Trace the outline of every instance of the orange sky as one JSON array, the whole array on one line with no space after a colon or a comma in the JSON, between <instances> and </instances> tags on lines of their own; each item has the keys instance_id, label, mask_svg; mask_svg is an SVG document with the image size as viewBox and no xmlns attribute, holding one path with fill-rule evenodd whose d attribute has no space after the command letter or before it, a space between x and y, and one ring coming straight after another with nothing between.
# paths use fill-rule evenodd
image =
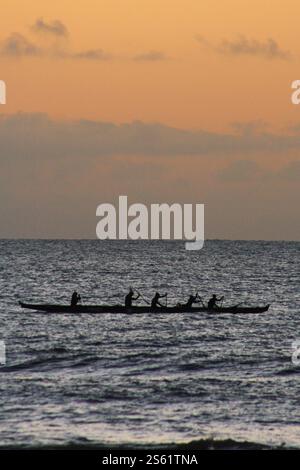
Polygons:
<instances>
[{"instance_id":1,"label":"orange sky","mask_svg":"<svg viewBox=\"0 0 300 470\"><path fill-rule=\"evenodd\" d=\"M188 130L206 130L218 134L237 132L231 123L267 122L266 130L276 134L288 135L287 128L300 123L300 107L291 104L291 82L299 78L300 47L295 40L299 30L300 4L293 0L281 1L202 0L76 0L26 0L1 0L0 77L7 85L7 106L0 108L0 113L12 115L20 111L27 113L45 112L55 121L84 119L122 123L134 121L153 122ZM238 238L251 238L271 238L279 226L281 231L279 238L300 239L299 224L293 217L300 180L284 176L299 159L297 146L281 150L260 148L248 154L227 151L216 158L214 152L195 160L189 153L174 156L172 161L147 155L147 162L155 168L159 161L160 169L144 193L135 182L123 188L131 197L152 201L154 186L160 198L208 201L212 208L208 215L211 236ZM85 170L85 185L82 189L92 207L82 207L83 219L89 220L89 229L75 226L73 236L88 236L93 226L95 204L118 194L119 180L115 180L113 166L118 164L113 156L105 172L102 162L90 163ZM6 53L5 42L15 32L41 52L35 55ZM262 214L253 219L247 230L232 229L232 224L238 225L244 208L235 206L238 199L250 207L262 206ZM65 37L45 32L35 32L31 27L40 17L47 24L58 19L69 31ZM49 236L73 235L66 227L60 234L63 217L70 212L66 206L57 225L54 214ZM3 231L4 235L28 236L30 229L22 227L18 232L4 206L3 210L8 218L8 229ZM60 172L59 164L50 161L42 165L38 177L41 188L45 187L50 166L56 165L54 172ZM18 198L28 197L26 213L35 196L17 185L13 199L16 208ZM107 60L74 57L79 54L100 49L108 56ZM140 162L139 156L126 154L123 159L129 172ZM238 183L227 174L231 167L233 172L247 171L246 180ZM40 211L51 210L54 194L48 193L41 204ZM263 220L271 216L273 204L281 205L281 216L274 214L264 229L260 229ZM228 226L216 223L220 213L224 213L224 200L228 205ZM251 164L243 168L233 163L244 159L254 161L260 168L251 171ZM266 50L270 37L277 48L272 58ZM90 181L94 179L95 170L102 189L91 188ZM63 193L63 181L60 187L53 187L57 194ZM282 230L288 213L289 229ZM269 176L265 190L256 188L265 186L265 171ZM38 228L31 233L46 236ZM279 192L284 193L284 202L278 199ZM182 185L173 186L178 179L183 181ZM164 189L171 183L173 191ZM80 191L73 199L78 203ZM224 170L225 178L217 176ZM259 192L262 204L256 198ZM41 216L40 226L45 225ZM41 176L47 167L46 176ZM109 180L108 190L104 189ZM147 188L144 180L142 187Z\"/></svg>"},{"instance_id":2,"label":"orange sky","mask_svg":"<svg viewBox=\"0 0 300 470\"><path fill-rule=\"evenodd\" d=\"M3 0L1 10L2 23L1 32L2 39L14 31L24 34L34 42L50 45L52 38L38 37L28 30L38 16L47 21L58 17L69 29L69 38L62 41L63 45L76 50L100 48L115 56L111 61L78 61L41 58L1 59L1 71L9 85L10 96L7 111L46 111L53 116L88 118L121 122L136 119L162 122L185 128L225 129L233 121L260 119L267 120L276 127L298 118L299 110L290 105L290 83L298 75L300 50L295 40L298 34L300 6L297 1L286 1L283 9L281 1L205 1L133 0L38 1ZM282 49L291 51L296 56L292 61L275 60L267 61L259 57L225 57L201 46L194 37L200 34L215 43L225 38L234 39L238 34L264 41L269 37L274 37ZM131 57L153 50L163 52L169 59L161 61L135 62Z\"/></svg>"}]
</instances>

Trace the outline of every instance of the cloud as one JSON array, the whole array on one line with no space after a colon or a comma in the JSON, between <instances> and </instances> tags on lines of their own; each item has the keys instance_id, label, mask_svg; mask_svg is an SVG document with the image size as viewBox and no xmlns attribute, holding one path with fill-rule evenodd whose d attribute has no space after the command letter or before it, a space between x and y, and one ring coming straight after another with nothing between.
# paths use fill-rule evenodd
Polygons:
<instances>
[{"instance_id":1,"label":"cloud","mask_svg":"<svg viewBox=\"0 0 300 470\"><path fill-rule=\"evenodd\" d=\"M101 48L92 48L80 51L73 50L66 47L66 42L60 41L69 35L67 28L60 20L55 20L48 22L44 21L43 18L38 18L30 28L30 30L36 33L45 33L51 37L52 42L45 47L45 45L37 45L22 34L14 32L0 44L0 56L4 56L17 58L26 57L41 57L53 59L85 60L89 61L103 61L110 60L114 57L110 53L106 52ZM163 52L154 50L134 56L132 59L137 62L155 62L167 60L167 56Z\"/></svg>"},{"instance_id":2,"label":"cloud","mask_svg":"<svg viewBox=\"0 0 300 470\"><path fill-rule=\"evenodd\" d=\"M104 60L108 60L112 58L111 54L109 54L105 52L101 49L91 49L85 51L67 54L66 53L66 57L77 59L95 60L100 60L100 61Z\"/></svg>"},{"instance_id":3,"label":"cloud","mask_svg":"<svg viewBox=\"0 0 300 470\"><path fill-rule=\"evenodd\" d=\"M112 56L101 49L91 49L78 52L74 51L70 51L61 46L59 47L56 46L47 48L38 46L19 33L12 33L0 46L0 55L14 58L29 57L41 57L53 59L66 59L100 61L112 59Z\"/></svg>"},{"instance_id":4,"label":"cloud","mask_svg":"<svg viewBox=\"0 0 300 470\"><path fill-rule=\"evenodd\" d=\"M1 158L24 158L24 153L41 158L62 158L66 155L80 156L86 158L106 157L114 155L153 156L228 156L250 155L256 152L262 152L273 155L291 150L300 150L300 141L298 135L284 135L268 133L246 134L231 134L207 132L202 130L194 131L175 128L157 123L145 123L138 121L119 125L111 122L79 120L75 121L64 121L52 120L45 114L18 113L13 115L0 115L0 126Z\"/></svg>"},{"instance_id":5,"label":"cloud","mask_svg":"<svg viewBox=\"0 0 300 470\"><path fill-rule=\"evenodd\" d=\"M136 55L133 59L138 62L147 61L152 62L159 61L163 61L168 59L166 55L162 52L153 50L148 52Z\"/></svg>"},{"instance_id":6,"label":"cloud","mask_svg":"<svg viewBox=\"0 0 300 470\"><path fill-rule=\"evenodd\" d=\"M68 35L68 31L65 25L59 20L55 20L48 22L48 23L43 20L43 18L38 18L35 22L31 27L31 30L37 33L45 33L60 37L67 37Z\"/></svg>"},{"instance_id":7,"label":"cloud","mask_svg":"<svg viewBox=\"0 0 300 470\"><path fill-rule=\"evenodd\" d=\"M100 48L90 49L79 51L67 49L65 44L60 42L54 42L47 47L37 45L23 35L17 32L14 32L0 44L0 55L18 58L23 57L43 57L53 59L66 59L100 61L107 60L112 58L111 54L107 53ZM30 30L39 33L49 33L52 38L63 38L68 35L68 31L65 25L60 20L54 20L47 23L42 18L38 18Z\"/></svg>"},{"instance_id":8,"label":"cloud","mask_svg":"<svg viewBox=\"0 0 300 470\"><path fill-rule=\"evenodd\" d=\"M2 42L0 49L0 54L4 56L19 57L25 56L34 57L41 56L43 53L42 49L31 42L27 39L20 33L12 33L7 39Z\"/></svg>"},{"instance_id":9,"label":"cloud","mask_svg":"<svg viewBox=\"0 0 300 470\"><path fill-rule=\"evenodd\" d=\"M210 42L204 37L200 35L196 35L196 40L203 45L213 50L218 53L225 55L238 56L247 56L260 57L269 60L277 59L282 60L287 60L291 59L291 52L281 49L276 40L272 38L269 38L264 41L260 41L252 38L248 38L240 34L238 38L231 40L225 39L216 44Z\"/></svg>"}]
</instances>

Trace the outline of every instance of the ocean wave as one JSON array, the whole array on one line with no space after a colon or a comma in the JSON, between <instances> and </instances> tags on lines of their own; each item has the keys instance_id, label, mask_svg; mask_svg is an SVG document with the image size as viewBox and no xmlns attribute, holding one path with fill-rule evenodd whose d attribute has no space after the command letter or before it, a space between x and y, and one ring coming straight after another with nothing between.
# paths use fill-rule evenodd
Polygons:
<instances>
[{"instance_id":1,"label":"ocean wave","mask_svg":"<svg viewBox=\"0 0 300 470\"><path fill-rule=\"evenodd\" d=\"M300 371L300 367L290 366L288 368L282 369L276 372L275 371L275 375L280 376L299 375Z\"/></svg>"},{"instance_id":2,"label":"ocean wave","mask_svg":"<svg viewBox=\"0 0 300 470\"><path fill-rule=\"evenodd\" d=\"M231 439L217 440L210 438L206 439L194 440L189 442L167 443L124 443L120 444L114 443L113 444L92 442L84 438L79 438L62 444L44 444L26 445L26 444L15 446L17 445L0 446L0 450L18 449L47 450L97 450L102 451L127 450L154 451L152 450L163 451L176 451L193 450L197 451L206 450L292 450L296 448L283 443L279 445L274 445L248 441L239 441Z\"/></svg>"},{"instance_id":3,"label":"ocean wave","mask_svg":"<svg viewBox=\"0 0 300 470\"><path fill-rule=\"evenodd\" d=\"M51 371L52 370L64 368L72 369L77 368L84 367L98 361L97 357L82 355L75 355L70 354L61 356L57 355L53 355L29 360L17 363L10 365L5 365L0 367L0 372L16 372L30 370L36 370L40 372L47 370Z\"/></svg>"}]
</instances>

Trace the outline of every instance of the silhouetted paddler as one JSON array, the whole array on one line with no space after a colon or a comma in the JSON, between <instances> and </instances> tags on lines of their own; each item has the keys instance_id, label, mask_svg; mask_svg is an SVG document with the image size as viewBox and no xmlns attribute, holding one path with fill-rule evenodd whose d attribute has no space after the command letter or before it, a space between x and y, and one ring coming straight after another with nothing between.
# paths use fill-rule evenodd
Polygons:
<instances>
[{"instance_id":1,"label":"silhouetted paddler","mask_svg":"<svg viewBox=\"0 0 300 470\"><path fill-rule=\"evenodd\" d=\"M134 297L134 292L132 288L130 288L129 293L126 295L125 300L125 307L127 308L131 308L132 306L132 302L133 300L137 300L140 296L138 293L136 297Z\"/></svg>"},{"instance_id":2,"label":"silhouetted paddler","mask_svg":"<svg viewBox=\"0 0 300 470\"><path fill-rule=\"evenodd\" d=\"M76 291L74 291L71 298L71 307L75 307L81 299L80 295L78 295Z\"/></svg>"},{"instance_id":3,"label":"silhouetted paddler","mask_svg":"<svg viewBox=\"0 0 300 470\"><path fill-rule=\"evenodd\" d=\"M217 306L216 302L222 301L224 298L225 297L221 297L219 300L215 294L214 294L210 300L208 302L208 310L212 310Z\"/></svg>"},{"instance_id":4,"label":"silhouetted paddler","mask_svg":"<svg viewBox=\"0 0 300 470\"><path fill-rule=\"evenodd\" d=\"M159 299L162 298L167 297L167 293L166 293L162 295L158 293L160 292L156 292L156 293L151 302L151 308L155 308L159 306L162 307L164 307L164 305L160 304Z\"/></svg>"},{"instance_id":5,"label":"silhouetted paddler","mask_svg":"<svg viewBox=\"0 0 300 470\"><path fill-rule=\"evenodd\" d=\"M186 304L187 309L188 308L191 308L194 303L198 303L202 300L201 299L198 295L197 293L194 297L194 295L190 295L188 300Z\"/></svg>"}]
</instances>

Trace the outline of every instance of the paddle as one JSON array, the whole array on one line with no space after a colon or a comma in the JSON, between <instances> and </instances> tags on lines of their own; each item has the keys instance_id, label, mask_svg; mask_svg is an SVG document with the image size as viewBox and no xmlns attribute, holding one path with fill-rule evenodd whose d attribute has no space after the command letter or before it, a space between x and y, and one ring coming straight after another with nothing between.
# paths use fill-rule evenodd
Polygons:
<instances>
[{"instance_id":1,"label":"paddle","mask_svg":"<svg viewBox=\"0 0 300 470\"><path fill-rule=\"evenodd\" d=\"M203 307L206 308L208 307L204 304L204 303L201 296L198 296L201 302Z\"/></svg>"},{"instance_id":2,"label":"paddle","mask_svg":"<svg viewBox=\"0 0 300 470\"><path fill-rule=\"evenodd\" d=\"M202 298L199 294L199 290L198 292L197 290L195 298L200 300L202 304L203 307L205 307L204 303L203 302Z\"/></svg>"},{"instance_id":3,"label":"paddle","mask_svg":"<svg viewBox=\"0 0 300 470\"><path fill-rule=\"evenodd\" d=\"M150 305L150 302L136 289L135 288L136 293L140 296L141 299L149 305Z\"/></svg>"},{"instance_id":4,"label":"paddle","mask_svg":"<svg viewBox=\"0 0 300 470\"><path fill-rule=\"evenodd\" d=\"M234 308L236 308L245 303L246 302L240 302L240 303L234 306Z\"/></svg>"}]
</instances>

